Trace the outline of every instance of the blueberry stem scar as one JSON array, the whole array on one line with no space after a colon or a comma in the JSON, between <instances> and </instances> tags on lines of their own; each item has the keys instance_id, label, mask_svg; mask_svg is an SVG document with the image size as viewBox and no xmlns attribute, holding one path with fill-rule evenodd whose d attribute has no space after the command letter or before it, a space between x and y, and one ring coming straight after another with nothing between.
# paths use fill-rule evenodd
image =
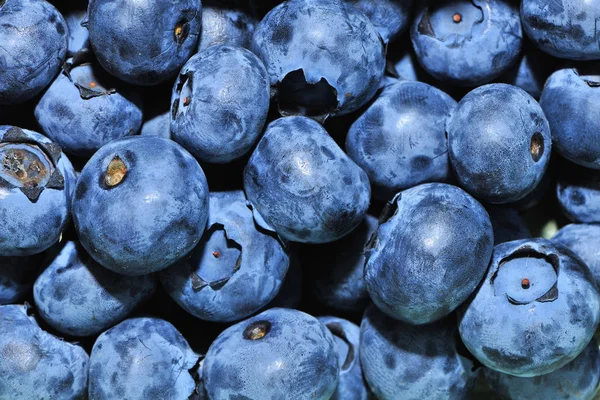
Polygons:
<instances>
[{"instance_id":1,"label":"blueberry stem scar","mask_svg":"<svg viewBox=\"0 0 600 400\"><path fill-rule=\"evenodd\" d=\"M453 16L453 21L458 24L459 23L462 21L462 15L459 13L455 13Z\"/></svg>"},{"instance_id":2,"label":"blueberry stem scar","mask_svg":"<svg viewBox=\"0 0 600 400\"><path fill-rule=\"evenodd\" d=\"M127 172L127 168L125 164L119 156L114 156L110 162L107 168L105 175L105 182L108 187L113 187L121 183L125 176Z\"/></svg>"},{"instance_id":3,"label":"blueberry stem scar","mask_svg":"<svg viewBox=\"0 0 600 400\"><path fill-rule=\"evenodd\" d=\"M529 289L530 287L530 280L527 278L523 278L521 282L521 285L523 289Z\"/></svg>"}]
</instances>

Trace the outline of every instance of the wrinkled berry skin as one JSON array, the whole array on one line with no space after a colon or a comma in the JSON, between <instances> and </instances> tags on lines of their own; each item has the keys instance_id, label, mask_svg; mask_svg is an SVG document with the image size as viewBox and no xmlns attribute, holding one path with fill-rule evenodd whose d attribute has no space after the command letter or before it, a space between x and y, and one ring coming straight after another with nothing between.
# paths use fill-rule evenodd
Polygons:
<instances>
[{"instance_id":1,"label":"wrinkled berry skin","mask_svg":"<svg viewBox=\"0 0 600 400\"><path fill-rule=\"evenodd\" d=\"M473 362L459 355L457 348L457 337L456 326L452 317L426 325L416 326L390 318L373 305L367 308L360 327L360 358L365 378L376 397L383 400L459 399L468 399L478 373L473 371Z\"/></svg>"},{"instance_id":2,"label":"wrinkled berry skin","mask_svg":"<svg viewBox=\"0 0 600 400\"><path fill-rule=\"evenodd\" d=\"M172 105L171 130L173 139L182 145L200 161L215 163L227 163L247 153L258 139L266 121L270 101L269 78L261 60L248 50L235 46L224 45L211 47L195 55L184 65L174 86L171 101Z\"/></svg>"},{"instance_id":3,"label":"wrinkled berry skin","mask_svg":"<svg viewBox=\"0 0 600 400\"><path fill-rule=\"evenodd\" d=\"M367 400L368 394L366 384L363 378L359 354L360 328L352 322L337 317L327 316L317 318L321 323L327 327L334 337L340 369L340 373L337 388L330 400Z\"/></svg>"},{"instance_id":4,"label":"wrinkled berry skin","mask_svg":"<svg viewBox=\"0 0 600 400\"><path fill-rule=\"evenodd\" d=\"M88 8L88 18L86 23L92 48L100 63L109 73L126 82L137 85L146 86L155 85L173 78L186 61L195 52L200 31L202 9L200 0L150 0L141 2L136 0L118 0L114 1L90 0Z\"/></svg>"},{"instance_id":5,"label":"wrinkled berry skin","mask_svg":"<svg viewBox=\"0 0 600 400\"><path fill-rule=\"evenodd\" d=\"M248 199L260 214L281 236L289 240L307 243L325 243L339 239L353 230L363 219L368 209L370 198L370 186L367 176L337 145L320 124L306 117L284 117L271 123L251 156L244 173L244 188Z\"/></svg>"},{"instance_id":6,"label":"wrinkled berry skin","mask_svg":"<svg viewBox=\"0 0 600 400\"><path fill-rule=\"evenodd\" d=\"M33 153L41 163L44 172L37 174L31 169L34 164L15 162L7 151L0 155L0 189L3 193L0 198L0 256L25 256L40 253L56 243L69 222L69 211L71 196L75 183L75 173L72 165L65 155L60 152L60 148L49 139L36 132L9 126L0 126L0 143L6 146L15 146L27 153ZM24 167L29 174L33 173L42 178L39 187L44 187L38 197L30 197L24 192L26 183L21 180L20 184L11 172Z\"/></svg>"},{"instance_id":7,"label":"wrinkled berry skin","mask_svg":"<svg viewBox=\"0 0 600 400\"><path fill-rule=\"evenodd\" d=\"M542 400L553 399L582 400L592 400L600 384L600 352L596 341L592 340L584 350L572 361L561 368L551 373L537 377L523 378L501 373L487 368L483 370L487 381L492 389L504 399L513 400Z\"/></svg>"},{"instance_id":8,"label":"wrinkled berry skin","mask_svg":"<svg viewBox=\"0 0 600 400\"><path fill-rule=\"evenodd\" d=\"M33 292L35 304L42 318L61 333L73 336L89 336L100 333L125 318L141 303L149 298L156 289L156 278L150 275L131 277L119 275L97 264L78 243L69 241L36 280Z\"/></svg>"},{"instance_id":9,"label":"wrinkled berry skin","mask_svg":"<svg viewBox=\"0 0 600 400\"><path fill-rule=\"evenodd\" d=\"M498 77L512 66L519 56L522 45L522 30L517 7L509 0L462 0L451 2L430 0L424 2L417 13L411 29L411 39L419 61L426 71L441 81L462 86L475 87L489 82ZM462 19L458 23L454 19L457 15Z\"/></svg>"},{"instance_id":10,"label":"wrinkled berry skin","mask_svg":"<svg viewBox=\"0 0 600 400\"><path fill-rule=\"evenodd\" d=\"M560 368L575 358L591 340L600 320L600 296L591 272L575 254L562 245L543 239L527 239L496 245L487 276L470 303L464 305L460 311L461 315L459 329L463 342L472 354L487 367L500 372L522 377L529 377L547 374Z\"/></svg>"},{"instance_id":11,"label":"wrinkled berry skin","mask_svg":"<svg viewBox=\"0 0 600 400\"><path fill-rule=\"evenodd\" d=\"M255 400L271 400L280 399L283 393L288 399L310 399L323 400L330 399L336 389L338 381L339 367L334 338L327 328L315 318L300 311L280 308L273 308L232 326L221 333L211 345L205 358L202 372L208 397L212 399L245 398Z\"/></svg>"},{"instance_id":12,"label":"wrinkled berry skin","mask_svg":"<svg viewBox=\"0 0 600 400\"><path fill-rule=\"evenodd\" d=\"M600 171L596 170L592 170L569 163L561 161L556 186L556 194L561 208L564 214L573 222L588 223L600 223Z\"/></svg>"},{"instance_id":13,"label":"wrinkled berry skin","mask_svg":"<svg viewBox=\"0 0 600 400\"><path fill-rule=\"evenodd\" d=\"M264 62L270 77L271 85L275 90L281 112L288 115L297 113L286 109L283 100L293 103L311 103L310 99L303 99L302 94L294 91L289 99L282 99L281 82L292 72L302 70L308 84L316 84L322 80L326 81L333 89L336 104L315 110L315 114L323 117L346 114L358 109L372 98L378 89L385 67L385 53L382 40L376 29L366 16L350 4L342 0L290 0L279 5L269 12L257 26L253 39L252 49Z\"/></svg>"},{"instance_id":14,"label":"wrinkled berry skin","mask_svg":"<svg viewBox=\"0 0 600 400\"><path fill-rule=\"evenodd\" d=\"M512 208L489 205L486 208L492 224L494 237L494 245L516 240L531 238L532 236L525 223L516 210Z\"/></svg>"},{"instance_id":15,"label":"wrinkled berry skin","mask_svg":"<svg viewBox=\"0 0 600 400\"><path fill-rule=\"evenodd\" d=\"M2 40L0 55L0 104L19 104L30 100L44 89L52 80L59 70L64 60L67 49L67 26L65 20L56 8L48 2L41 0L4 0L0 6L0 36Z\"/></svg>"},{"instance_id":16,"label":"wrinkled berry skin","mask_svg":"<svg viewBox=\"0 0 600 400\"><path fill-rule=\"evenodd\" d=\"M62 340L42 330L33 317L28 316L28 307L21 305L0 306L0 372L0 398L14 400L49 399L56 399L75 400L85 398L87 389L89 357L82 348Z\"/></svg>"},{"instance_id":17,"label":"wrinkled berry skin","mask_svg":"<svg viewBox=\"0 0 600 400\"><path fill-rule=\"evenodd\" d=\"M64 68L41 98L35 109L35 117L46 135L61 146L65 153L82 157L89 157L102 146L112 140L134 134L140 129L142 122L141 98L138 93L129 91L119 82L106 73L96 62L79 64L71 59L67 61Z\"/></svg>"},{"instance_id":18,"label":"wrinkled berry skin","mask_svg":"<svg viewBox=\"0 0 600 400\"><path fill-rule=\"evenodd\" d=\"M581 75L577 69L568 68L559 70L552 74L546 83L540 100L540 104L549 122L552 134L552 139L554 147L559 154L573 162L588 168L600 170L600 112L597 107L600 102L600 76L589 76Z\"/></svg>"},{"instance_id":19,"label":"wrinkled berry skin","mask_svg":"<svg viewBox=\"0 0 600 400\"><path fill-rule=\"evenodd\" d=\"M387 43L397 38L400 34L406 30L410 22L413 0L383 0L374 2L369 0L345 0L368 16L370 20L376 28L383 40Z\"/></svg>"},{"instance_id":20,"label":"wrinkled berry skin","mask_svg":"<svg viewBox=\"0 0 600 400\"><path fill-rule=\"evenodd\" d=\"M15 304L23 300L30 292L40 268L40 255L36 255L25 257L0 257L0 305Z\"/></svg>"},{"instance_id":21,"label":"wrinkled berry skin","mask_svg":"<svg viewBox=\"0 0 600 400\"><path fill-rule=\"evenodd\" d=\"M205 4L202 10L202 21L201 32L198 44L198 52L214 45L231 45L243 47L249 49L251 46L252 38L257 22L254 18L242 9L237 9L233 7L229 7L225 4Z\"/></svg>"},{"instance_id":22,"label":"wrinkled berry skin","mask_svg":"<svg viewBox=\"0 0 600 400\"><path fill-rule=\"evenodd\" d=\"M521 5L521 18L526 35L541 49L555 57L576 60L600 60L600 37L597 30L597 26L600 15L600 4L594 1L580 0L556 1L530 0L522 0Z\"/></svg>"},{"instance_id":23,"label":"wrinkled berry skin","mask_svg":"<svg viewBox=\"0 0 600 400\"><path fill-rule=\"evenodd\" d=\"M398 192L426 182L443 182L448 180L450 172L447 143L445 132L445 121L456 105L456 101L443 92L425 83L402 81L387 87L361 116L352 124L346 139L346 150L349 156L366 172L373 187L374 195L383 200L389 200Z\"/></svg>"},{"instance_id":24,"label":"wrinkled berry skin","mask_svg":"<svg viewBox=\"0 0 600 400\"><path fill-rule=\"evenodd\" d=\"M157 115L151 118L144 122L141 128L140 135L145 136L157 136L169 139L171 139L170 122L171 114L168 110L167 112Z\"/></svg>"},{"instance_id":25,"label":"wrinkled berry skin","mask_svg":"<svg viewBox=\"0 0 600 400\"><path fill-rule=\"evenodd\" d=\"M450 160L460 184L468 192L477 198L490 203L500 204L517 201L532 191L541 180L549 162L552 144L549 125L541 108L535 100L523 90L513 86L504 84L491 84L477 88L466 95L458 104L447 121L448 144Z\"/></svg>"},{"instance_id":26,"label":"wrinkled berry skin","mask_svg":"<svg viewBox=\"0 0 600 400\"><path fill-rule=\"evenodd\" d=\"M552 239L552 241L560 243L570 249L583 260L592 273L599 288L600 288L600 225L592 224L569 224L560 229Z\"/></svg>"},{"instance_id":27,"label":"wrinkled berry skin","mask_svg":"<svg viewBox=\"0 0 600 400\"><path fill-rule=\"evenodd\" d=\"M77 183L72 209L74 225L83 246L98 263L115 272L125 275L143 275L163 269L182 258L195 247L204 232L208 211L208 186L203 171L195 159L183 148L169 139L147 136L135 136L114 141L104 146L91 158L83 169ZM117 160L126 168L125 176L116 185L108 186L110 167Z\"/></svg>"},{"instance_id":28,"label":"wrinkled berry skin","mask_svg":"<svg viewBox=\"0 0 600 400\"><path fill-rule=\"evenodd\" d=\"M188 371L197 363L199 357L192 350L185 339L173 325L162 319L148 317L127 319L99 336L94 345L90 359L89 382L89 399L110 400L119 398L135 400L150 399L187 399L195 389L194 380Z\"/></svg>"},{"instance_id":29,"label":"wrinkled berry skin","mask_svg":"<svg viewBox=\"0 0 600 400\"><path fill-rule=\"evenodd\" d=\"M65 19L68 29L68 40L67 53L73 55L79 51L88 49L90 48L89 39L89 33L87 29L80 24L85 20L87 13L87 9L76 9L65 14Z\"/></svg>"},{"instance_id":30,"label":"wrinkled berry skin","mask_svg":"<svg viewBox=\"0 0 600 400\"><path fill-rule=\"evenodd\" d=\"M242 319L254 313L271 301L278 293L289 266L289 258L285 248L275 235L271 235L256 226L251 209L247 205L243 191L233 192L212 192L209 198L209 213L207 229L202 239L190 257L180 261L161 273L161 282L167 291L179 305L191 314L201 319L218 322L228 322Z\"/></svg>"}]
</instances>

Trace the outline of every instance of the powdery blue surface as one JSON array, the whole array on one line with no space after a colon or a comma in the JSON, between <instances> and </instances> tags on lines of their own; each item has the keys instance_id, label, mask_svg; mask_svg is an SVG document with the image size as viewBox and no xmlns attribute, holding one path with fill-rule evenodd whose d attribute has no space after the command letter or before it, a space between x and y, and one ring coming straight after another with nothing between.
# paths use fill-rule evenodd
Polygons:
<instances>
[{"instance_id":1,"label":"powdery blue surface","mask_svg":"<svg viewBox=\"0 0 600 400\"><path fill-rule=\"evenodd\" d=\"M413 0L382 0L378 1L364 0L345 0L367 15L378 31L383 40L387 43L398 37L402 33L406 30L411 21L412 13Z\"/></svg>"},{"instance_id":2,"label":"powdery blue surface","mask_svg":"<svg viewBox=\"0 0 600 400\"><path fill-rule=\"evenodd\" d=\"M64 16L68 29L68 43L67 50L69 54L73 54L81 50L90 48L89 39L89 33L87 29L81 25L88 11L85 9L78 9L70 11Z\"/></svg>"},{"instance_id":3,"label":"powdery blue surface","mask_svg":"<svg viewBox=\"0 0 600 400\"><path fill-rule=\"evenodd\" d=\"M141 128L140 135L145 136L157 136L169 139L171 139L170 122L171 114L169 110L152 118L144 122Z\"/></svg>"},{"instance_id":4,"label":"powdery blue surface","mask_svg":"<svg viewBox=\"0 0 600 400\"><path fill-rule=\"evenodd\" d=\"M204 4L202 11L202 24L200 36L198 43L198 52L214 45L233 45L246 48L250 48L255 27L258 22L249 14L242 9L238 9L222 4Z\"/></svg>"},{"instance_id":5,"label":"powdery blue surface","mask_svg":"<svg viewBox=\"0 0 600 400\"><path fill-rule=\"evenodd\" d=\"M562 244L570 249L585 262L592 273L599 288L600 288L600 225L590 224L569 224L559 230L551 240Z\"/></svg>"},{"instance_id":6,"label":"powdery blue surface","mask_svg":"<svg viewBox=\"0 0 600 400\"><path fill-rule=\"evenodd\" d=\"M589 223L600 223L600 171L589 169L565 162L561 162L558 170L559 172L556 187L556 193L560 207L565 215L574 222Z\"/></svg>"}]
</instances>

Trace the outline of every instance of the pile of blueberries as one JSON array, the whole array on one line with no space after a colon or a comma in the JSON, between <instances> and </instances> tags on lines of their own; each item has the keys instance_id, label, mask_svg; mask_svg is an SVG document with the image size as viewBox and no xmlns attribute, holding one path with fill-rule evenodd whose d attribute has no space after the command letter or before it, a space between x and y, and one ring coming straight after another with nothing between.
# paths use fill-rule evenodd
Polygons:
<instances>
[{"instance_id":1,"label":"pile of blueberries","mask_svg":"<svg viewBox=\"0 0 600 400\"><path fill-rule=\"evenodd\" d=\"M593 399L600 386L600 351L595 336L600 317L600 0L89 0L71 0L65 4L43 0L0 0L0 400L228 400L506 399L513 400Z\"/></svg>"}]
</instances>

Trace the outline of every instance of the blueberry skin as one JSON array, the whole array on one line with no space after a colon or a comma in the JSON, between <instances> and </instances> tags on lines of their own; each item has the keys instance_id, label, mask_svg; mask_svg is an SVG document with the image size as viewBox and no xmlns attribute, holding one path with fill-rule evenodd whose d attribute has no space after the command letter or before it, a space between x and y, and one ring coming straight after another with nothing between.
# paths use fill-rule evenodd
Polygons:
<instances>
[{"instance_id":1,"label":"blueberry skin","mask_svg":"<svg viewBox=\"0 0 600 400\"><path fill-rule=\"evenodd\" d=\"M585 262L592 273L599 288L600 286L600 225L590 224L569 224L560 229L552 239L552 241L560 243L570 249Z\"/></svg>"},{"instance_id":2,"label":"blueberry skin","mask_svg":"<svg viewBox=\"0 0 600 400\"><path fill-rule=\"evenodd\" d=\"M145 136L156 136L171 139L171 132L170 127L171 119L170 121L171 115L170 111L167 111L145 121L141 128L140 135Z\"/></svg>"},{"instance_id":3,"label":"blueberry skin","mask_svg":"<svg viewBox=\"0 0 600 400\"><path fill-rule=\"evenodd\" d=\"M448 144L450 160L460 184L463 188L477 198L490 203L499 204L513 202L523 198L534 189L541 180L549 162L552 144L549 126L543 111L536 101L522 89L507 84L490 84L478 88L468 93L458 104L447 121Z\"/></svg>"},{"instance_id":4,"label":"blueberry skin","mask_svg":"<svg viewBox=\"0 0 600 400\"><path fill-rule=\"evenodd\" d=\"M484 369L485 377L491 388L504 399L511 400L544 400L557 398L571 400L592 400L600 384L600 352L596 341L592 340L579 356L563 367L551 373L537 377L523 378L505 374L489 369Z\"/></svg>"},{"instance_id":5,"label":"blueberry skin","mask_svg":"<svg viewBox=\"0 0 600 400\"><path fill-rule=\"evenodd\" d=\"M315 318L300 311L280 308L273 308L232 326L221 333L211 345L207 353L202 371L208 397L215 400L235 398L270 400L286 398L299 400L308 399L323 400L330 399L337 387L339 371L338 357L333 336L326 327Z\"/></svg>"},{"instance_id":6,"label":"blueberry skin","mask_svg":"<svg viewBox=\"0 0 600 400\"><path fill-rule=\"evenodd\" d=\"M468 399L478 373L473 371L473 363L460 355L457 350L457 334L454 319L449 318L426 325L416 326L390 318L373 305L367 308L360 327L360 358L364 376L375 396L380 400L463 399Z\"/></svg>"},{"instance_id":7,"label":"blueberry skin","mask_svg":"<svg viewBox=\"0 0 600 400\"><path fill-rule=\"evenodd\" d=\"M306 117L284 117L271 123L250 158L244 172L244 188L248 199L267 222L285 239L307 243L325 243L339 239L353 230L363 219L368 209L370 198L370 187L367 175L341 150L320 124Z\"/></svg>"},{"instance_id":8,"label":"blueberry skin","mask_svg":"<svg viewBox=\"0 0 600 400\"><path fill-rule=\"evenodd\" d=\"M470 352L487 367L504 373L522 377L531 377L550 373L567 364L579 354L591 340L600 320L600 296L591 272L575 254L560 244L539 238L509 242L496 246L487 276L470 302L461 307L459 329L462 340Z\"/></svg>"},{"instance_id":9,"label":"blueberry skin","mask_svg":"<svg viewBox=\"0 0 600 400\"><path fill-rule=\"evenodd\" d=\"M86 22L91 46L100 63L109 73L126 82L137 85L146 86L155 85L173 78L184 64L195 51L200 30L202 9L200 0L150 0L141 2L136 0L116 0L112 1L90 0L88 8L88 18Z\"/></svg>"},{"instance_id":10,"label":"blueberry skin","mask_svg":"<svg viewBox=\"0 0 600 400\"><path fill-rule=\"evenodd\" d=\"M227 163L247 153L258 139L264 126L269 108L270 95L268 74L260 59L248 50L236 46L222 45L209 48L195 55L184 65L174 86L171 99L172 106L171 129L173 139L190 151L198 160L213 163Z\"/></svg>"},{"instance_id":11,"label":"blueberry skin","mask_svg":"<svg viewBox=\"0 0 600 400\"><path fill-rule=\"evenodd\" d=\"M524 221L516 210L512 208L489 205L486 208L492 224L494 239L494 245L516 240L531 238L532 236Z\"/></svg>"},{"instance_id":12,"label":"blueberry skin","mask_svg":"<svg viewBox=\"0 0 600 400\"><path fill-rule=\"evenodd\" d=\"M11 126L0 126L0 142L8 146L13 146L16 151L22 150L26 153L32 154L43 167L43 172L33 174L31 179L41 178L38 188L43 188L38 197L27 193L26 185L29 178L19 179L11 173L11 168L7 166L13 163L9 150L0 154L0 161L4 167L0 172L0 189L2 193L0 200L0 256L27 256L43 252L57 242L61 234L67 227L69 220L69 209L75 178L75 173L72 165L65 155L60 152L60 148L49 139L36 132ZM32 173L32 164L21 164L18 168Z\"/></svg>"},{"instance_id":13,"label":"blueberry skin","mask_svg":"<svg viewBox=\"0 0 600 400\"><path fill-rule=\"evenodd\" d=\"M591 60L600 59L600 37L597 31L597 26L600 15L600 4L584 0L553 1L551 2L539 0L522 0L521 5L521 18L525 34L541 49L554 57L578 60Z\"/></svg>"},{"instance_id":14,"label":"blueberry skin","mask_svg":"<svg viewBox=\"0 0 600 400\"><path fill-rule=\"evenodd\" d=\"M48 2L41 0L4 0L0 6L0 36L2 40L2 48L0 54L0 104L19 104L30 100L44 89L52 80L59 70L65 58L67 47L67 28L65 20L56 8Z\"/></svg>"},{"instance_id":15,"label":"blueberry skin","mask_svg":"<svg viewBox=\"0 0 600 400\"><path fill-rule=\"evenodd\" d=\"M559 173L556 185L556 193L560 207L565 215L573 222L590 223L600 223L600 171L596 170L592 170L569 163L560 163Z\"/></svg>"},{"instance_id":16,"label":"blueberry skin","mask_svg":"<svg viewBox=\"0 0 600 400\"><path fill-rule=\"evenodd\" d=\"M445 2L431 0L426 2L420 7L411 29L411 39L419 61L425 70L439 80L456 85L474 87L490 82L509 69L518 58L522 45L522 30L517 7L509 0L460 0L452 2ZM463 19L458 23L453 20L457 14Z\"/></svg>"},{"instance_id":17,"label":"blueberry skin","mask_svg":"<svg viewBox=\"0 0 600 400\"><path fill-rule=\"evenodd\" d=\"M499 81L516 86L524 90L535 99L539 99L547 79L553 71L553 61L544 53L531 46L525 46L524 50L515 64L499 78Z\"/></svg>"},{"instance_id":18,"label":"blueberry skin","mask_svg":"<svg viewBox=\"0 0 600 400\"><path fill-rule=\"evenodd\" d=\"M253 39L252 49L265 63L281 112L285 115L298 114L297 110L288 109L287 102L316 107L314 114L323 118L334 115L342 115L357 110L374 96L383 77L385 65L385 52L382 40L376 29L366 16L355 7L343 0L291 0L282 3L269 12L257 26ZM327 84L334 90L327 93L333 97L332 104L313 106L310 96L304 99L302 91L291 90L292 93L283 93L281 84L284 78L296 79L287 75L295 71L300 71L307 83L314 85L320 82Z\"/></svg>"},{"instance_id":19,"label":"blueberry skin","mask_svg":"<svg viewBox=\"0 0 600 400\"><path fill-rule=\"evenodd\" d=\"M90 358L89 381L89 398L94 400L113 399L188 399L195 388L194 380L188 371L197 364L199 356L193 352L186 340L172 324L162 319L145 317L127 319L99 336L94 345Z\"/></svg>"},{"instance_id":20,"label":"blueberry skin","mask_svg":"<svg viewBox=\"0 0 600 400\"><path fill-rule=\"evenodd\" d=\"M247 206L243 191L233 192L212 192L209 197L209 213L207 229L202 239L190 257L180 261L161 273L161 281L166 290L179 305L191 314L202 319L217 322L229 322L246 318L270 302L278 293L289 266L289 258L285 248L275 235L271 235L256 226L251 209Z\"/></svg>"},{"instance_id":21,"label":"blueberry skin","mask_svg":"<svg viewBox=\"0 0 600 400\"><path fill-rule=\"evenodd\" d=\"M87 9L77 9L68 12L64 17L69 31L68 38L67 53L72 55L82 50L86 50L90 48L89 39L89 33L87 29L80 24L85 20L87 13Z\"/></svg>"},{"instance_id":22,"label":"blueberry skin","mask_svg":"<svg viewBox=\"0 0 600 400\"><path fill-rule=\"evenodd\" d=\"M385 43L388 43L396 38L407 29L410 22L413 0L386 0L374 2L369 0L345 0L364 13L374 25Z\"/></svg>"},{"instance_id":23,"label":"blueberry skin","mask_svg":"<svg viewBox=\"0 0 600 400\"><path fill-rule=\"evenodd\" d=\"M445 134L445 121L456 105L456 101L445 93L428 84L417 82L402 81L386 87L379 97L370 106L352 125L346 139L346 150L349 156L366 172L373 187L374 196L384 200L389 200L398 192L426 182L446 182L451 174L448 156L447 140Z\"/></svg>"},{"instance_id":24,"label":"blueberry skin","mask_svg":"<svg viewBox=\"0 0 600 400\"><path fill-rule=\"evenodd\" d=\"M15 304L23 300L31 291L32 287L40 268L40 258L37 254L33 256L19 257L0 257L0 305Z\"/></svg>"},{"instance_id":25,"label":"blueberry skin","mask_svg":"<svg viewBox=\"0 0 600 400\"><path fill-rule=\"evenodd\" d=\"M204 173L195 159L183 148L171 140L158 137L135 136L114 141L104 146L91 158L83 169L76 186L72 209L74 224L83 246L98 263L115 272L125 275L143 275L166 268L183 257L197 245L205 229L208 212L208 187ZM123 179L113 187L107 184L112 166L118 167L122 163L126 170Z\"/></svg>"},{"instance_id":26,"label":"blueberry skin","mask_svg":"<svg viewBox=\"0 0 600 400\"><path fill-rule=\"evenodd\" d=\"M232 45L250 49L255 28L258 21L253 17L242 9L231 7L226 4L205 4L202 11L202 24L200 37L198 43L198 52L214 45Z\"/></svg>"},{"instance_id":27,"label":"blueberry skin","mask_svg":"<svg viewBox=\"0 0 600 400\"><path fill-rule=\"evenodd\" d=\"M329 316L318 317L319 322L327 327L334 337L340 369L340 373L337 388L330 400L368 400L368 392L363 376L359 358L360 328L352 322L337 317Z\"/></svg>"},{"instance_id":28,"label":"blueberry skin","mask_svg":"<svg viewBox=\"0 0 600 400\"><path fill-rule=\"evenodd\" d=\"M34 112L36 119L47 136L59 144L65 153L88 158L106 143L122 137L134 134L140 129L142 122L141 98L138 93L127 90L124 85L111 77L96 63L80 63L71 59L66 63L62 73L58 75L38 103Z\"/></svg>"},{"instance_id":29,"label":"blueberry skin","mask_svg":"<svg viewBox=\"0 0 600 400\"><path fill-rule=\"evenodd\" d=\"M390 204L389 213L394 213L386 220L380 219L379 229L365 249L367 259L364 274L365 283L373 302L384 312L394 318L413 324L425 324L438 320L452 312L471 295L485 274L493 247L493 235L491 222L485 209L474 199L461 189L442 183L420 185L400 193Z\"/></svg>"},{"instance_id":30,"label":"blueberry skin","mask_svg":"<svg viewBox=\"0 0 600 400\"><path fill-rule=\"evenodd\" d=\"M21 305L0 306L0 362L0 398L15 400L49 400L58 399L73 400L85 398L88 378L88 365L89 357L82 348L62 340L42 330L38 325L34 318L28 315L28 307Z\"/></svg>"},{"instance_id":31,"label":"blueberry skin","mask_svg":"<svg viewBox=\"0 0 600 400\"><path fill-rule=\"evenodd\" d=\"M562 156L577 164L600 171L600 112L597 106L600 101L600 77L580 75L577 69L568 68L559 70L552 74L547 81L540 100L540 104L546 115L551 128L552 138L556 151Z\"/></svg>"}]
</instances>

